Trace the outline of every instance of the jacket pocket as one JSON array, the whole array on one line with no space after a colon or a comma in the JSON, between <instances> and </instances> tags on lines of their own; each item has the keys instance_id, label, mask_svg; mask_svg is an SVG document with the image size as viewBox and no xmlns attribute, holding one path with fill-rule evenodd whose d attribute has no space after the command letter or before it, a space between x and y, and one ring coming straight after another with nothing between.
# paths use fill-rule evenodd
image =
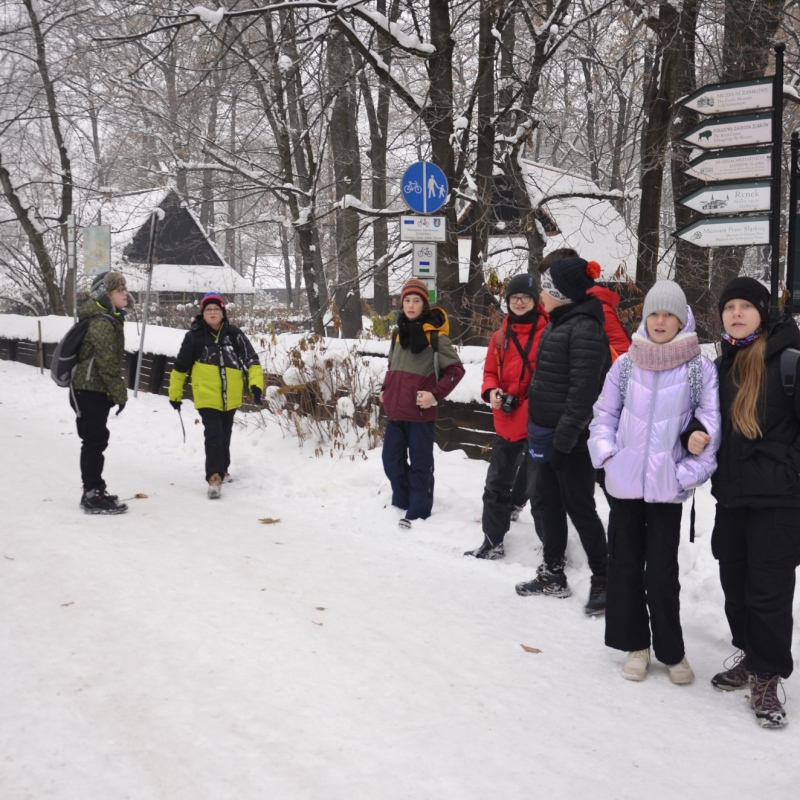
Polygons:
<instances>
[{"instance_id":1,"label":"jacket pocket","mask_svg":"<svg viewBox=\"0 0 800 800\"><path fill-rule=\"evenodd\" d=\"M535 423L529 420L527 428L528 438L528 447L531 458L537 463L546 463L551 460L556 429L542 426Z\"/></svg>"}]
</instances>

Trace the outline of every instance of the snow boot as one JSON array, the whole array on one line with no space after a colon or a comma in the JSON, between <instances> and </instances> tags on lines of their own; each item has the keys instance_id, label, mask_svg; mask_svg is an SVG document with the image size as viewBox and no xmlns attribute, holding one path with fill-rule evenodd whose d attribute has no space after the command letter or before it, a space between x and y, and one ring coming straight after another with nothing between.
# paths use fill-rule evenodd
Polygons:
<instances>
[{"instance_id":1,"label":"snow boot","mask_svg":"<svg viewBox=\"0 0 800 800\"><path fill-rule=\"evenodd\" d=\"M695 677L694 673L685 656L682 660L676 664L667 667L670 680L673 684L680 685L686 685L692 683Z\"/></svg>"},{"instance_id":2,"label":"snow boot","mask_svg":"<svg viewBox=\"0 0 800 800\"><path fill-rule=\"evenodd\" d=\"M209 499L218 499L221 495L221 490L223 479L219 473L215 473L209 478L208 485L208 490L207 494Z\"/></svg>"},{"instance_id":3,"label":"snow boot","mask_svg":"<svg viewBox=\"0 0 800 800\"><path fill-rule=\"evenodd\" d=\"M497 545L493 545L489 539L485 537L483 543L476 549L464 552L464 556L471 556L479 559L492 560L498 560L505 557L504 543L500 541Z\"/></svg>"},{"instance_id":4,"label":"snow boot","mask_svg":"<svg viewBox=\"0 0 800 800\"><path fill-rule=\"evenodd\" d=\"M80 506L85 513L90 514L100 514L115 515L127 512L128 508L126 504L119 503L117 496L107 494L102 490L94 489L87 492L85 490L80 502Z\"/></svg>"},{"instance_id":5,"label":"snow boot","mask_svg":"<svg viewBox=\"0 0 800 800\"><path fill-rule=\"evenodd\" d=\"M650 651L648 647L647 649L633 651L628 653L628 657L622 669L622 674L625 679L639 682L644 680L647 676L647 670L650 663Z\"/></svg>"},{"instance_id":6,"label":"snow boot","mask_svg":"<svg viewBox=\"0 0 800 800\"><path fill-rule=\"evenodd\" d=\"M720 673L715 674L711 680L712 685L721 690L726 691L731 691L744 688L750 683L750 674L746 667L746 654L740 649L733 657L733 666Z\"/></svg>"},{"instance_id":7,"label":"snow boot","mask_svg":"<svg viewBox=\"0 0 800 800\"><path fill-rule=\"evenodd\" d=\"M517 584L515 588L517 593L521 596L544 595L563 599L570 597L572 593L562 568L558 569L551 569L545 564L541 564L537 569L537 575L533 580Z\"/></svg>"},{"instance_id":8,"label":"snow boot","mask_svg":"<svg viewBox=\"0 0 800 800\"><path fill-rule=\"evenodd\" d=\"M606 594L607 578L604 576L592 576L589 597L584 609L586 614L592 616L600 615L605 613L606 601Z\"/></svg>"},{"instance_id":9,"label":"snow boot","mask_svg":"<svg viewBox=\"0 0 800 800\"><path fill-rule=\"evenodd\" d=\"M406 518L401 518L398 523L399 527L406 530L411 529L412 525L412 521Z\"/></svg>"},{"instance_id":10,"label":"snow boot","mask_svg":"<svg viewBox=\"0 0 800 800\"><path fill-rule=\"evenodd\" d=\"M222 482L226 484L228 483L232 483L233 482L233 478L231 476L229 472L225 472L224 476L223 477Z\"/></svg>"},{"instance_id":11,"label":"snow boot","mask_svg":"<svg viewBox=\"0 0 800 800\"><path fill-rule=\"evenodd\" d=\"M778 674L762 673L751 673L750 678L751 700L751 707L754 709L757 721L762 728L777 728L785 726L788 722L785 710L778 699L777 689L781 682L781 678Z\"/></svg>"}]
</instances>

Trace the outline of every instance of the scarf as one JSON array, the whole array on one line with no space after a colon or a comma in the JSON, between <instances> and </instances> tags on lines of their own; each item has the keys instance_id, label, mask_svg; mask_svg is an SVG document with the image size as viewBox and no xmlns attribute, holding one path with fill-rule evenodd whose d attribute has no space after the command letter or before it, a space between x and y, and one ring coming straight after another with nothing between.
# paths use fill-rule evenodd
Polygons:
<instances>
[{"instance_id":1,"label":"scarf","mask_svg":"<svg viewBox=\"0 0 800 800\"><path fill-rule=\"evenodd\" d=\"M727 342L734 347L744 348L750 345L758 339L762 335L763 327L759 326L753 333L746 337L740 339L736 339L730 336L727 332L723 330L722 335L723 340Z\"/></svg>"},{"instance_id":2,"label":"scarf","mask_svg":"<svg viewBox=\"0 0 800 800\"><path fill-rule=\"evenodd\" d=\"M638 333L633 335L629 354L632 362L643 369L658 371L670 370L687 362L700 353L700 348L696 333L680 333L671 341L661 344L655 343Z\"/></svg>"},{"instance_id":3,"label":"scarf","mask_svg":"<svg viewBox=\"0 0 800 800\"><path fill-rule=\"evenodd\" d=\"M407 349L410 347L412 353L417 354L423 352L429 345L429 341L422 324L431 321L430 316L430 312L426 311L413 321L409 320L403 313L399 313L397 322L398 328L398 341L403 349Z\"/></svg>"}]
</instances>

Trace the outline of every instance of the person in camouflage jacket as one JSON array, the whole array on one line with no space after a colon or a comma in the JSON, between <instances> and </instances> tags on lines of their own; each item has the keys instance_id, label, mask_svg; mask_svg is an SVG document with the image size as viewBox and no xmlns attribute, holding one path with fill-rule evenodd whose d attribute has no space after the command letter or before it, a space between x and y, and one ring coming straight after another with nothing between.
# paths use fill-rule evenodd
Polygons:
<instances>
[{"instance_id":1,"label":"person in camouflage jacket","mask_svg":"<svg viewBox=\"0 0 800 800\"><path fill-rule=\"evenodd\" d=\"M124 348L124 312L129 300L124 276L116 272L107 272L95 279L92 288L92 298L82 305L79 311L79 320L92 319L81 344L70 392L70 402L76 413L77 430L82 443L80 461L83 490L81 506L86 513L121 513L127 510L127 506L119 503L117 496L107 494L103 477L104 453L109 443L108 416L112 406L118 405L117 415L121 413L127 401L127 390L123 375L125 363Z\"/></svg>"}]
</instances>

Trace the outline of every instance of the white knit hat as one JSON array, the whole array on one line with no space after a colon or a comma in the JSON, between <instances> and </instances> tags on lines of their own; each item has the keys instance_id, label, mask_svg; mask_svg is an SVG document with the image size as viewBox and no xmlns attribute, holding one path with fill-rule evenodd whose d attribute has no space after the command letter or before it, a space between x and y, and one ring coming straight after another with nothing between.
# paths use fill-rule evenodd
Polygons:
<instances>
[{"instance_id":1,"label":"white knit hat","mask_svg":"<svg viewBox=\"0 0 800 800\"><path fill-rule=\"evenodd\" d=\"M688 308L685 294L678 284L670 280L658 280L646 295L643 308L643 320L646 321L650 314L660 311L666 311L675 315L680 321L682 326L686 325L688 314Z\"/></svg>"}]
</instances>

